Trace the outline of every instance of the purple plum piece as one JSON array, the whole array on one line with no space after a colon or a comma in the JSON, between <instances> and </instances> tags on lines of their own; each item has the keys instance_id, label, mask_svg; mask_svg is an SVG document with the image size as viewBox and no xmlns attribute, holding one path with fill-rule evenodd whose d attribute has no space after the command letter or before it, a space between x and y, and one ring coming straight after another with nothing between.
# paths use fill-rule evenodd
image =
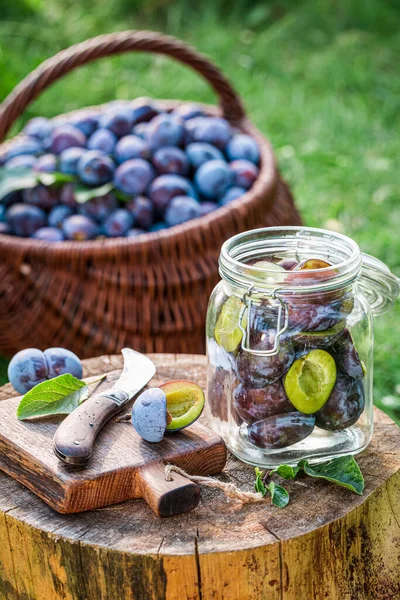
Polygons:
<instances>
[{"instance_id":1,"label":"purple plum piece","mask_svg":"<svg viewBox=\"0 0 400 600\"><path fill-rule=\"evenodd\" d=\"M260 158L260 152L257 144L251 136L244 134L235 134L229 142L226 148L226 153L230 161L241 159L244 159L249 161L256 165L258 165Z\"/></svg>"},{"instance_id":2,"label":"purple plum piece","mask_svg":"<svg viewBox=\"0 0 400 600\"><path fill-rule=\"evenodd\" d=\"M16 391L20 394L25 394L36 385L46 380L48 376L48 367L43 352L34 348L28 348L17 353L11 360L8 366L8 379Z\"/></svg>"},{"instance_id":3,"label":"purple plum piece","mask_svg":"<svg viewBox=\"0 0 400 600\"><path fill-rule=\"evenodd\" d=\"M133 225L133 218L131 214L128 210L124 209L116 209L106 218L103 224L102 230L104 234L108 237L118 237L125 236L129 229L131 229Z\"/></svg>"},{"instance_id":4,"label":"purple plum piece","mask_svg":"<svg viewBox=\"0 0 400 600\"><path fill-rule=\"evenodd\" d=\"M316 425L323 429L331 431L338 431L349 427L356 423L360 417L364 409L365 403L365 397L363 383L359 380L353 379L342 373L338 373L335 385L328 400L320 410L315 413L316 421Z\"/></svg>"},{"instance_id":5,"label":"purple plum piece","mask_svg":"<svg viewBox=\"0 0 400 600\"><path fill-rule=\"evenodd\" d=\"M233 174L231 168L225 161L219 160L212 160L202 164L196 172L194 180L197 187L201 194L207 198L214 199L222 196L233 182Z\"/></svg>"},{"instance_id":6,"label":"purple plum piece","mask_svg":"<svg viewBox=\"0 0 400 600\"><path fill-rule=\"evenodd\" d=\"M33 234L32 238L48 242L57 242L65 240L63 233L59 228L55 227L42 227Z\"/></svg>"},{"instance_id":7,"label":"purple plum piece","mask_svg":"<svg viewBox=\"0 0 400 600\"><path fill-rule=\"evenodd\" d=\"M118 166L115 172L114 181L115 187L122 192L129 195L139 195L144 193L155 176L154 170L148 162L140 158L129 160Z\"/></svg>"},{"instance_id":8,"label":"purple plum piece","mask_svg":"<svg viewBox=\"0 0 400 600\"><path fill-rule=\"evenodd\" d=\"M98 129L90 136L87 142L87 148L90 150L97 150L105 153L110 155L112 154L117 143L118 138L110 130L106 129Z\"/></svg>"},{"instance_id":9,"label":"purple plum piece","mask_svg":"<svg viewBox=\"0 0 400 600\"><path fill-rule=\"evenodd\" d=\"M120 164L129 160L137 158L148 159L150 154L148 143L140 137L135 135L127 135L120 139L117 143L114 150L114 156L117 163Z\"/></svg>"},{"instance_id":10,"label":"purple plum piece","mask_svg":"<svg viewBox=\"0 0 400 600\"><path fill-rule=\"evenodd\" d=\"M62 230L65 236L68 240L81 241L89 240L97 236L98 230L96 223L91 219L82 215L73 215L66 218L63 223Z\"/></svg>"},{"instance_id":11,"label":"purple plum piece","mask_svg":"<svg viewBox=\"0 0 400 600\"><path fill-rule=\"evenodd\" d=\"M156 150L153 156L153 164L159 174L175 174L183 176L187 175L189 171L189 162L185 153L179 148L171 146L166 146Z\"/></svg>"},{"instance_id":12,"label":"purple plum piece","mask_svg":"<svg viewBox=\"0 0 400 600\"><path fill-rule=\"evenodd\" d=\"M79 161L84 154L85 153L85 149L77 147L71 147L61 152L59 159L59 168L62 173L70 175L77 175L78 165Z\"/></svg>"},{"instance_id":13,"label":"purple plum piece","mask_svg":"<svg viewBox=\"0 0 400 600\"><path fill-rule=\"evenodd\" d=\"M31 119L27 122L23 130L26 135L32 137L42 140L46 139L51 133L53 126L51 122L47 118L38 116Z\"/></svg>"},{"instance_id":14,"label":"purple plum piece","mask_svg":"<svg viewBox=\"0 0 400 600\"><path fill-rule=\"evenodd\" d=\"M79 379L82 379L82 365L80 359L71 351L64 348L55 347L44 350L44 355L47 366L49 379L56 377L63 374L70 374Z\"/></svg>"},{"instance_id":15,"label":"purple plum piece","mask_svg":"<svg viewBox=\"0 0 400 600\"><path fill-rule=\"evenodd\" d=\"M46 215L43 210L36 206L21 203L12 205L6 212L6 221L14 234L20 237L29 237L33 235L36 230L46 225Z\"/></svg>"},{"instance_id":16,"label":"purple plum piece","mask_svg":"<svg viewBox=\"0 0 400 600\"><path fill-rule=\"evenodd\" d=\"M184 135L184 124L183 120L173 115L163 113L157 116L150 122L148 133L148 139L150 148L154 151L163 146L178 146L183 143Z\"/></svg>"},{"instance_id":17,"label":"purple plum piece","mask_svg":"<svg viewBox=\"0 0 400 600\"><path fill-rule=\"evenodd\" d=\"M50 173L57 171L57 161L56 157L52 154L44 154L37 159L33 169L37 172Z\"/></svg>"},{"instance_id":18,"label":"purple plum piece","mask_svg":"<svg viewBox=\"0 0 400 600\"><path fill-rule=\"evenodd\" d=\"M99 186L109 182L113 179L115 168L114 163L110 157L97 150L89 150L80 158L78 165L78 174L80 178L85 184Z\"/></svg>"},{"instance_id":19,"label":"purple plum piece","mask_svg":"<svg viewBox=\"0 0 400 600\"><path fill-rule=\"evenodd\" d=\"M170 202L165 212L165 222L170 226L174 226L198 217L201 215L200 208L198 201L188 196L176 196Z\"/></svg>"},{"instance_id":20,"label":"purple plum piece","mask_svg":"<svg viewBox=\"0 0 400 600\"><path fill-rule=\"evenodd\" d=\"M241 160L236 160L230 163L230 166L233 172L234 176L234 185L240 187L245 188L246 190L251 188L257 179L259 172L258 168L251 162L247 160L239 159Z\"/></svg>"},{"instance_id":21,"label":"purple plum piece","mask_svg":"<svg viewBox=\"0 0 400 600\"><path fill-rule=\"evenodd\" d=\"M150 199L144 196L138 196L131 201L126 205L127 210L131 213L133 217L134 223L138 227L146 230L152 225L154 218L154 213L153 204Z\"/></svg>"},{"instance_id":22,"label":"purple plum piece","mask_svg":"<svg viewBox=\"0 0 400 600\"><path fill-rule=\"evenodd\" d=\"M310 435L313 431L315 424L315 419L314 415L307 415L297 412L290 412L279 415L274 415L253 423L248 428L248 438L251 443L260 448L276 449L288 447L301 441Z\"/></svg>"},{"instance_id":23,"label":"purple plum piece","mask_svg":"<svg viewBox=\"0 0 400 600\"><path fill-rule=\"evenodd\" d=\"M228 204L234 200L243 196L247 191L246 189L235 186L229 188L228 189L220 199L218 203L222 206L226 206L224 205Z\"/></svg>"},{"instance_id":24,"label":"purple plum piece","mask_svg":"<svg viewBox=\"0 0 400 600\"><path fill-rule=\"evenodd\" d=\"M294 411L294 407L287 396L281 379L263 388L251 388L240 384L234 389L233 400L234 406L236 411L244 421L250 424L273 415Z\"/></svg>"},{"instance_id":25,"label":"purple plum piece","mask_svg":"<svg viewBox=\"0 0 400 600\"><path fill-rule=\"evenodd\" d=\"M192 167L196 170L202 165L207 162L211 160L225 160L222 152L217 148L211 144L199 142L189 144L186 148L186 152L189 160Z\"/></svg>"},{"instance_id":26,"label":"purple plum piece","mask_svg":"<svg viewBox=\"0 0 400 600\"><path fill-rule=\"evenodd\" d=\"M99 127L102 128L109 129L113 134L119 138L125 136L131 131L133 124L133 117L132 112L128 107L115 105L116 106L109 108L99 119Z\"/></svg>"},{"instance_id":27,"label":"purple plum piece","mask_svg":"<svg viewBox=\"0 0 400 600\"><path fill-rule=\"evenodd\" d=\"M170 174L162 175L154 179L150 187L149 195L159 216L164 214L166 208L172 199L177 196L189 196L195 199L198 199L196 193L190 181L182 176Z\"/></svg>"},{"instance_id":28,"label":"purple plum piece","mask_svg":"<svg viewBox=\"0 0 400 600\"><path fill-rule=\"evenodd\" d=\"M86 137L80 130L72 125L65 124L55 127L51 133L49 139L49 150L54 154L59 154L68 148L73 147L80 147L84 148L86 144Z\"/></svg>"},{"instance_id":29,"label":"purple plum piece","mask_svg":"<svg viewBox=\"0 0 400 600\"><path fill-rule=\"evenodd\" d=\"M213 145L220 149L224 149L232 137L233 131L231 126L228 121L220 117L196 117L202 119L195 127L193 133L194 140L198 142L205 142Z\"/></svg>"}]
</instances>

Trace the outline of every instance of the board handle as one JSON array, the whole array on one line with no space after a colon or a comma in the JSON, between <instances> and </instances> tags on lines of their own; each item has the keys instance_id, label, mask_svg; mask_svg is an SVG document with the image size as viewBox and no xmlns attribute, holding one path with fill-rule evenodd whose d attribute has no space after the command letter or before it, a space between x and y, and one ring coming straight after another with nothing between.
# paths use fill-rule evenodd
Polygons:
<instances>
[{"instance_id":1,"label":"board handle","mask_svg":"<svg viewBox=\"0 0 400 600\"><path fill-rule=\"evenodd\" d=\"M168 517L180 514L188 511L197 506L200 498L200 487L188 479L177 473L173 472L171 481L166 481L165 476L165 465L158 463L144 467L137 472L138 482L139 494L159 517Z\"/></svg>"}]
</instances>

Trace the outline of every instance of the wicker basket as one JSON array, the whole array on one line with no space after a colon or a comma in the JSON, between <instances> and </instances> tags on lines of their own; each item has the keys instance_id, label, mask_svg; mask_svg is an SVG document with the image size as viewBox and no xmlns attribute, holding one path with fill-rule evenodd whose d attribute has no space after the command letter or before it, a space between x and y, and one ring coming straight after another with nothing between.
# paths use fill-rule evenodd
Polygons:
<instances>
[{"instance_id":1,"label":"wicker basket","mask_svg":"<svg viewBox=\"0 0 400 600\"><path fill-rule=\"evenodd\" d=\"M72 349L82 357L118 352L125 344L146 352L196 353L204 350L204 325L208 298L218 279L217 260L222 243L233 234L256 227L299 224L300 220L289 191L279 175L270 144L247 119L240 99L228 81L209 60L179 40L151 32L128 31L97 37L63 51L43 63L19 84L0 106L0 140L4 139L11 126L33 99L53 82L77 67L101 57L132 51L145 51L167 55L190 66L207 80L219 97L220 107L204 107L209 114L222 114L239 128L255 137L261 150L261 167L259 177L250 191L240 198L206 216L173 228L134 239L119 238L94 241L51 244L36 240L0 235L0 353L8 355L28 346L43 348L58 345ZM165 107L170 110L180 102L159 101ZM10 140L1 145L0 150L14 142Z\"/></svg>"}]
</instances>

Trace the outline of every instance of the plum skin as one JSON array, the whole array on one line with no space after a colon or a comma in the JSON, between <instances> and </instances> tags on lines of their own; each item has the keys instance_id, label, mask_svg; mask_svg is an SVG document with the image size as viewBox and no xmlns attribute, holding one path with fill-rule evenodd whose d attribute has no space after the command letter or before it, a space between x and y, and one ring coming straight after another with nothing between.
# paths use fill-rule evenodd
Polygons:
<instances>
[{"instance_id":1,"label":"plum skin","mask_svg":"<svg viewBox=\"0 0 400 600\"><path fill-rule=\"evenodd\" d=\"M311 434L315 425L315 419L314 415L305 415L299 412L292 412L278 415L273 415L264 419L255 422L248 427L248 438L251 443L256 446L262 448L274 449L285 448L301 441Z\"/></svg>"},{"instance_id":2,"label":"plum skin","mask_svg":"<svg viewBox=\"0 0 400 600\"><path fill-rule=\"evenodd\" d=\"M82 379L82 364L79 358L71 351L64 348L56 347L47 349L43 352L48 370L48 377L49 379L68 373L79 379Z\"/></svg>"},{"instance_id":3,"label":"plum skin","mask_svg":"<svg viewBox=\"0 0 400 600\"><path fill-rule=\"evenodd\" d=\"M337 378L335 385L328 400L322 408L315 413L316 425L320 428L330 431L339 431L347 428L356 423L364 410L365 400L364 388L362 382L357 379L352 379L341 372Z\"/></svg>"},{"instance_id":4,"label":"plum skin","mask_svg":"<svg viewBox=\"0 0 400 600\"><path fill-rule=\"evenodd\" d=\"M280 414L294 411L294 407L288 399L281 380L279 380L263 388L249 388L240 383L233 392L233 405L235 410L246 423L250 424L276 414Z\"/></svg>"},{"instance_id":5,"label":"plum skin","mask_svg":"<svg viewBox=\"0 0 400 600\"><path fill-rule=\"evenodd\" d=\"M43 352L35 348L28 348L17 353L11 360L8 366L8 378L16 391L20 394L24 394L38 384L46 380L48 376L48 366Z\"/></svg>"}]
</instances>

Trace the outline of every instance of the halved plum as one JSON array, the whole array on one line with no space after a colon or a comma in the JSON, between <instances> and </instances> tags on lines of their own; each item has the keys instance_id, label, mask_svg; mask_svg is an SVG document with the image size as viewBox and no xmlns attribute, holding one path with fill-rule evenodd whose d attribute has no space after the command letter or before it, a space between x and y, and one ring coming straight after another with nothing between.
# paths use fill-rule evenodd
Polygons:
<instances>
[{"instance_id":1,"label":"halved plum","mask_svg":"<svg viewBox=\"0 0 400 600\"><path fill-rule=\"evenodd\" d=\"M230 296L223 305L215 326L214 336L217 343L221 346L228 352L234 352L238 347L242 339L243 334L239 326L239 318L243 305L243 304L239 298L235 296ZM246 319L244 316L243 323L244 328L246 325Z\"/></svg>"},{"instance_id":2,"label":"halved plum","mask_svg":"<svg viewBox=\"0 0 400 600\"><path fill-rule=\"evenodd\" d=\"M193 382L184 380L168 381L158 387L165 393L167 408L167 421L166 432L172 432L182 430L195 422L201 414L204 408L205 398L202 388Z\"/></svg>"},{"instance_id":3,"label":"halved plum","mask_svg":"<svg viewBox=\"0 0 400 600\"><path fill-rule=\"evenodd\" d=\"M271 416L251 424L248 428L248 439L254 445L261 448L276 449L288 447L301 441L311 434L315 425L315 419L314 415L303 414L299 412L292 412L283 414Z\"/></svg>"},{"instance_id":4,"label":"halved plum","mask_svg":"<svg viewBox=\"0 0 400 600\"><path fill-rule=\"evenodd\" d=\"M335 360L329 353L324 350L315 349L294 361L285 378L284 384L287 395L289 399L296 409L305 414L312 414L319 410L327 401L335 384L337 373Z\"/></svg>"}]
</instances>

